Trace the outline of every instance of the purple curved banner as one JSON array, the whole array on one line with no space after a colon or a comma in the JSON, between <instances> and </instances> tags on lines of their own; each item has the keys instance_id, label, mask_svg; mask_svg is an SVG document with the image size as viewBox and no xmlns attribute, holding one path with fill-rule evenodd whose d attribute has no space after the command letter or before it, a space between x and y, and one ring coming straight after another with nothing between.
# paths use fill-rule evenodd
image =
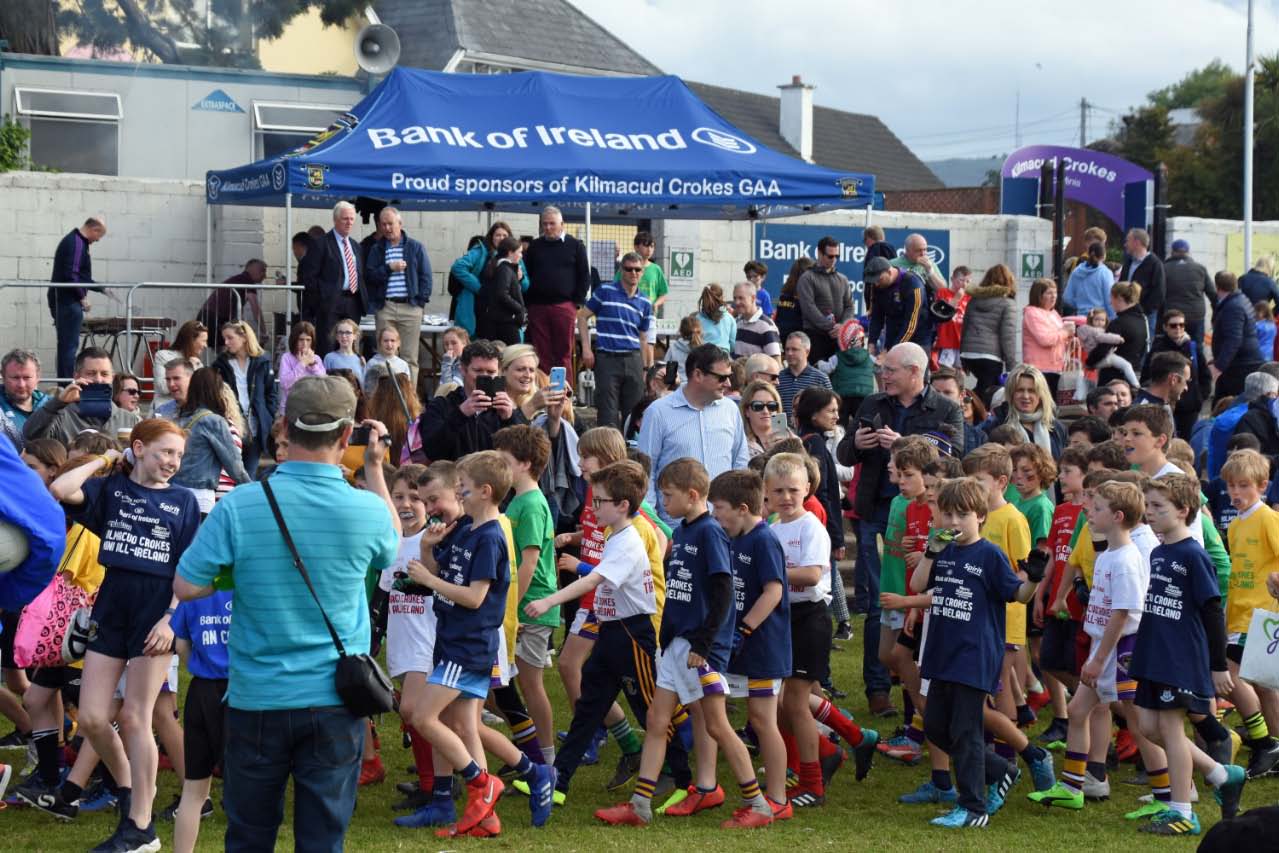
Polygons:
<instances>
[{"instance_id":1,"label":"purple curved banner","mask_svg":"<svg viewBox=\"0 0 1279 853\"><path fill-rule=\"evenodd\" d=\"M1086 149L1058 146L1038 145L1021 148L1009 155L1000 171L1004 178L1038 178L1044 163L1061 161L1066 181L1065 195L1068 199L1089 205L1099 210L1120 226L1125 222L1124 192L1127 184L1154 180L1151 172L1119 157Z\"/></svg>"}]
</instances>

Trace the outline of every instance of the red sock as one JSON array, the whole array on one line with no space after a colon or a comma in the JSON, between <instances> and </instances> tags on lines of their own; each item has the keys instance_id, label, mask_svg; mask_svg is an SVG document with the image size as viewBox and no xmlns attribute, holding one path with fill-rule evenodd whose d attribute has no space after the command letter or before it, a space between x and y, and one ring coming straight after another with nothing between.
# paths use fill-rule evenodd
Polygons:
<instances>
[{"instance_id":1,"label":"red sock","mask_svg":"<svg viewBox=\"0 0 1279 853\"><path fill-rule=\"evenodd\" d=\"M419 780L420 791L433 792L434 780L433 751L430 742L422 735L410 726L409 731L415 766Z\"/></svg>"},{"instance_id":2,"label":"red sock","mask_svg":"<svg viewBox=\"0 0 1279 853\"><path fill-rule=\"evenodd\" d=\"M786 748L787 762L788 769L794 772L798 773L800 764L797 744L793 734L786 730L781 730L782 738Z\"/></svg>"},{"instance_id":3,"label":"red sock","mask_svg":"<svg viewBox=\"0 0 1279 853\"><path fill-rule=\"evenodd\" d=\"M835 754L839 748L827 737L819 735L818 739L819 755L819 759L828 757Z\"/></svg>"},{"instance_id":4,"label":"red sock","mask_svg":"<svg viewBox=\"0 0 1279 853\"><path fill-rule=\"evenodd\" d=\"M799 772L800 787L815 794L824 794L824 788L821 771L820 762L801 762Z\"/></svg>"},{"instance_id":5,"label":"red sock","mask_svg":"<svg viewBox=\"0 0 1279 853\"><path fill-rule=\"evenodd\" d=\"M863 737L861 728L842 713L828 700L823 699L814 713L815 719L825 724L835 731L852 746L855 747L861 744Z\"/></svg>"}]
</instances>

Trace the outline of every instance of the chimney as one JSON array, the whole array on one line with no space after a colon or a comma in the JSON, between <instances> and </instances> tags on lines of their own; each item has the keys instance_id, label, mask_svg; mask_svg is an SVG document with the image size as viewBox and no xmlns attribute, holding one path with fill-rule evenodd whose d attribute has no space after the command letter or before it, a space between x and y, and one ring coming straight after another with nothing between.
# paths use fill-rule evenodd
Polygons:
<instances>
[{"instance_id":1,"label":"chimney","mask_svg":"<svg viewBox=\"0 0 1279 853\"><path fill-rule=\"evenodd\" d=\"M812 92L814 87L803 83L800 75L793 75L791 83L777 87L781 90L780 103L779 130L781 135L791 147L795 149L803 160L812 162Z\"/></svg>"}]
</instances>

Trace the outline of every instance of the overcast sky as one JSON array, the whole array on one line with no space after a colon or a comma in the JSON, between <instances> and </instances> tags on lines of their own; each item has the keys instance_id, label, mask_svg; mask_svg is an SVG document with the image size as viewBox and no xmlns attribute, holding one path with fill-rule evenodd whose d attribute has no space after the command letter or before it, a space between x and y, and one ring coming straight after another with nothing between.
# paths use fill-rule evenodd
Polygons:
<instances>
[{"instance_id":1,"label":"overcast sky","mask_svg":"<svg viewBox=\"0 0 1279 853\"><path fill-rule=\"evenodd\" d=\"M1245 64L1246 0L1127 0L1099 5L1022 0L872 2L861 0L569 0L664 71L690 80L774 95L796 73L815 88L814 104L877 115L923 159L1004 154L1013 149L1018 90L1023 144L1074 144L1078 142L1081 97L1096 105L1089 115L1089 140L1107 134L1109 122L1156 90L1218 57L1237 70ZM1279 52L1279 0L1256 0L1255 39L1257 56Z\"/></svg>"}]
</instances>

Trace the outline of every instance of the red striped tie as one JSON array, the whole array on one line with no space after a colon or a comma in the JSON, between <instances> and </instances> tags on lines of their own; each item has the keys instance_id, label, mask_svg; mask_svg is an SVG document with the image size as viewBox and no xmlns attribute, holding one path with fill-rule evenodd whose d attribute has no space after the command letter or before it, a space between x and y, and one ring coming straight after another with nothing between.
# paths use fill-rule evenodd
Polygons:
<instances>
[{"instance_id":1,"label":"red striped tie","mask_svg":"<svg viewBox=\"0 0 1279 853\"><path fill-rule=\"evenodd\" d=\"M358 275L352 251L351 250L348 238L342 236L341 240L346 268L348 281L348 285L346 289L348 293L356 293L358 282Z\"/></svg>"}]
</instances>

